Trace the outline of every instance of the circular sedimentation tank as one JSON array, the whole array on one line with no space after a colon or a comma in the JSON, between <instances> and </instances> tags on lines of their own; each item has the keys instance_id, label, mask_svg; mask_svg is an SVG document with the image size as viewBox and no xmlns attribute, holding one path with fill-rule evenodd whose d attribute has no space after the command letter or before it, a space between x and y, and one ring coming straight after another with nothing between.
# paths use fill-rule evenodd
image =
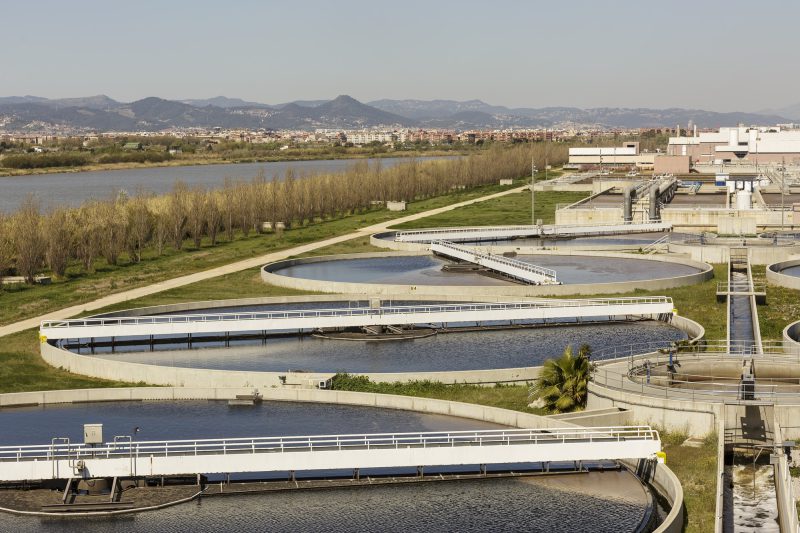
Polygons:
<instances>
[{"instance_id":1,"label":"circular sedimentation tank","mask_svg":"<svg viewBox=\"0 0 800 533\"><path fill-rule=\"evenodd\" d=\"M95 348L94 357L115 361L153 365L243 371L283 372L292 371L368 373L401 373L482 370L541 366L546 358L557 357L568 344L575 349L584 344L601 348L615 343L632 344L681 340L687 337L684 332L664 322L645 320L631 322L599 321L581 325L575 324L549 325L535 324L509 329L449 329L447 333L428 334L414 339L391 339L373 340L362 336L363 343L311 335L291 335L254 339L230 340L228 348L218 339L203 342L202 338L193 337L191 350L186 340L176 340L168 344L157 344L152 351L146 343L140 345L116 346L113 354L109 346ZM90 352L84 347L71 350L86 355Z\"/></svg>"},{"instance_id":2,"label":"circular sedimentation tank","mask_svg":"<svg viewBox=\"0 0 800 533\"><path fill-rule=\"evenodd\" d=\"M636 477L626 471L596 472L545 477L503 478L361 487L339 490L290 491L258 495L203 498L201 504L191 503L133 516L124 522L125 531L160 531L191 532L201 530L271 531L298 530L447 530L470 531L505 530L580 530L590 516L593 532L636 531L649 513L650 497ZM268 401L254 407L232 408L221 402L185 402L165 403L128 402L0 409L0 422L6 427L17 427L18 431L0 433L0 445L48 443L54 435L69 436L80 442L83 422L103 423L107 434L127 434L138 425L140 440L222 437L281 436L315 433L319 434L481 429L500 428L493 424L445 416L374 408ZM119 526L118 517L96 517L89 520L69 520L47 523L64 532L108 531ZM41 531L42 518L15 516L0 513L0 529L22 533ZM60 501L59 491L51 496Z\"/></svg>"},{"instance_id":3,"label":"circular sedimentation tank","mask_svg":"<svg viewBox=\"0 0 800 533\"><path fill-rule=\"evenodd\" d=\"M502 297L571 294L596 294L626 292L638 289L662 289L698 283L713 276L713 271L710 265L681 258L640 256L617 253L548 253L515 255L516 260L554 270L561 285L528 285L519 283L491 272L473 270L451 260L426 253L402 253L390 252L306 258L281 261L267 265L262 270L262 277L266 282L280 286L310 290L359 294L466 294Z\"/></svg>"}]
</instances>

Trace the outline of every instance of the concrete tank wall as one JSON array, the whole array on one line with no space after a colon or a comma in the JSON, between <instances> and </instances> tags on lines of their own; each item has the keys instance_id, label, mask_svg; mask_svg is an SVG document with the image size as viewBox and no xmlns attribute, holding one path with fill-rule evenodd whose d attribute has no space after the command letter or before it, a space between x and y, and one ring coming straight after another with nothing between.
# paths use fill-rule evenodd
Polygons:
<instances>
[{"instance_id":1,"label":"concrete tank wall","mask_svg":"<svg viewBox=\"0 0 800 533\"><path fill-rule=\"evenodd\" d=\"M633 292L638 289L653 290L661 290L700 283L713 277L713 267L706 263L697 262L684 257L658 256L633 256L629 254L606 252L574 252L563 249L558 255L596 257L613 257L623 259L640 259L680 264L698 268L699 272L681 276L651 280L605 283L558 285L462 286L402 285L326 281L295 278L274 273L274 271L296 265L343 259L393 257L413 255L428 255L423 253L385 252L379 253L345 254L283 260L265 265L261 270L262 280L266 283L286 288L332 293L361 294L366 295L400 297L413 299L420 295L445 294L478 297L487 296L522 297L607 294ZM553 255L546 251L540 251L530 255Z\"/></svg>"},{"instance_id":2,"label":"concrete tank wall","mask_svg":"<svg viewBox=\"0 0 800 533\"><path fill-rule=\"evenodd\" d=\"M795 259L786 260L769 265L766 270L766 278L769 283L783 287L796 290L800 290L800 276L792 276L780 273L784 269L800 265L800 259L795 258Z\"/></svg>"}]
</instances>

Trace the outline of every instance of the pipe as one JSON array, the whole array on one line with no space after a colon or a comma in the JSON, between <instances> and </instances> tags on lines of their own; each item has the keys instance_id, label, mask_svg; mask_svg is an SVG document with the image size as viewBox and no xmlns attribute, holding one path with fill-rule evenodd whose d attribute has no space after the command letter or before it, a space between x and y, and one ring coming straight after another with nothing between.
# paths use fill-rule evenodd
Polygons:
<instances>
[{"instance_id":1,"label":"pipe","mask_svg":"<svg viewBox=\"0 0 800 533\"><path fill-rule=\"evenodd\" d=\"M630 185L624 188L623 193L623 220L625 224L631 223L633 219L632 212L632 204L635 198L637 185L633 184L635 185Z\"/></svg>"},{"instance_id":2,"label":"pipe","mask_svg":"<svg viewBox=\"0 0 800 533\"><path fill-rule=\"evenodd\" d=\"M650 222L660 221L660 210L658 200L660 194L659 187L654 185L650 188L649 193L649 208Z\"/></svg>"}]
</instances>

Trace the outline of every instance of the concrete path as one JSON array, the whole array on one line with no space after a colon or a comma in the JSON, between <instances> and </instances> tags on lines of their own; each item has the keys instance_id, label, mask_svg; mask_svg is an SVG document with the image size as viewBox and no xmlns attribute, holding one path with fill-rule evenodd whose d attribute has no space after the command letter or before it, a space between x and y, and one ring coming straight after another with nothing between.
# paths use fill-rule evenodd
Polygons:
<instances>
[{"instance_id":1,"label":"concrete path","mask_svg":"<svg viewBox=\"0 0 800 533\"><path fill-rule=\"evenodd\" d=\"M524 186L481 197L365 227L343 235L282 250L256 257L239 261L211 269L175 278L114 294L92 301L80 304L0 327L0 337L39 326L43 319L64 319L111 305L131 300L228 274L259 267L265 264L312 251L345 241L387 230L391 226L435 215L468 205L520 192L528 186Z\"/></svg>"}]
</instances>

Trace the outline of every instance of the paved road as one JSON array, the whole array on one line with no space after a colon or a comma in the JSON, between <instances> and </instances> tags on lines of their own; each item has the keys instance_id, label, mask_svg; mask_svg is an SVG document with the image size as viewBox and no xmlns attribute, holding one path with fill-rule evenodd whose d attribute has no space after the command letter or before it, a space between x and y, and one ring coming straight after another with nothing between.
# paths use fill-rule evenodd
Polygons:
<instances>
[{"instance_id":1,"label":"paved road","mask_svg":"<svg viewBox=\"0 0 800 533\"><path fill-rule=\"evenodd\" d=\"M211 269L110 295L105 297L0 327L0 337L39 326L43 319L64 319L108 306L228 274L262 266L262 265L356 238L387 230L391 226L435 215L468 205L507 195L521 192L525 187L518 187L501 192L396 219L362 228L343 235L307 244L236 262Z\"/></svg>"}]
</instances>

